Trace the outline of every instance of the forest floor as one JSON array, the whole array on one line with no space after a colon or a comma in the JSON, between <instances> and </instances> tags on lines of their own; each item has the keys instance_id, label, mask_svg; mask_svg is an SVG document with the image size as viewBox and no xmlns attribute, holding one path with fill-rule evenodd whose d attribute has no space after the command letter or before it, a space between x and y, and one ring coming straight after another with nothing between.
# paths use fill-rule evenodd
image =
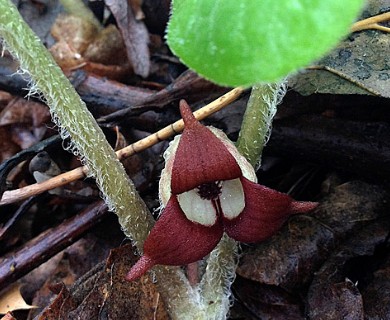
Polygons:
<instances>
[{"instance_id":1,"label":"forest floor","mask_svg":"<svg viewBox=\"0 0 390 320\"><path fill-rule=\"evenodd\" d=\"M260 183L289 194L296 199L320 202L313 214L293 216L275 236L259 244L242 244L236 279L232 285L233 299L229 319L390 319L390 245L389 241L390 113L389 34L378 31L365 31L351 36L316 66L289 79L289 88L274 120L272 132L257 173ZM11 199L6 203L0 202L0 316L11 310L3 319L170 319L153 280L147 276L136 282L125 282L124 277L137 258L129 241L122 232L115 215L107 211L93 179L81 179L49 191L43 190L26 196L21 193L24 188L35 183L34 173L49 163L59 168L49 177L81 166L77 157L64 150L69 142L61 140L46 105L35 96L27 98L28 79L19 74L17 64L6 51L0 59L0 197ZM210 83L189 70L173 56L164 42L164 31L168 19L170 2L166 0L154 1L130 1L132 8L127 18L137 29L123 37L120 32L125 26L112 15L103 16L104 4L99 1L89 3L105 27L99 33L80 18L62 16L56 19L62 8L56 1L27 1L19 2L19 11L50 50L102 128L113 147L118 150L155 132L179 119L178 100L185 99L196 110L231 90ZM163 141L126 159L123 164L149 209L157 215L159 206L158 181L164 165L162 156L170 141ZM233 142L237 139L250 90L246 90L236 101L202 122L222 129ZM126 42L133 42L133 62L128 57ZM381 12L373 0L371 10Z\"/></svg>"}]
</instances>

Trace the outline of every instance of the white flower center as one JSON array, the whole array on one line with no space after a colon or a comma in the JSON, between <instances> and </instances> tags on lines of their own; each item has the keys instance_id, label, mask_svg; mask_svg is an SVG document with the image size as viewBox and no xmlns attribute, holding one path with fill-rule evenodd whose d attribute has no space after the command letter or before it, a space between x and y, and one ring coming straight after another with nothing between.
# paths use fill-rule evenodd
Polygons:
<instances>
[{"instance_id":1,"label":"white flower center","mask_svg":"<svg viewBox=\"0 0 390 320\"><path fill-rule=\"evenodd\" d=\"M218 216L223 216L228 219L234 219L242 212L245 206L245 201L243 188L240 179L235 179L231 180L203 184L198 187L187 192L182 193L177 196L179 204L187 218L187 219L205 226L211 226L216 223Z\"/></svg>"}]
</instances>

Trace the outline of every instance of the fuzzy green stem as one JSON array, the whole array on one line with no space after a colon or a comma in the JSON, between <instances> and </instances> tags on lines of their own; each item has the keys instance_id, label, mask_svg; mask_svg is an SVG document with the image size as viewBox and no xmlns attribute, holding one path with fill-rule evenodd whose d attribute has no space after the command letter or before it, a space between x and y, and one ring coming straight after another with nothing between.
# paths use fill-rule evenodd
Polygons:
<instances>
[{"instance_id":1,"label":"fuzzy green stem","mask_svg":"<svg viewBox=\"0 0 390 320\"><path fill-rule=\"evenodd\" d=\"M268 139L271 127L272 120L276 112L276 107L285 92L284 84L276 83L274 84L260 84L253 87L244 117L237 145L238 150L244 155L253 166L259 165L262 151ZM202 295L202 302L208 316L207 319L225 319L229 308L229 300L231 293L230 287L235 277L238 251L238 245L234 240L224 235L223 239L210 255L205 273L202 279L200 287Z\"/></svg>"},{"instance_id":2,"label":"fuzzy green stem","mask_svg":"<svg viewBox=\"0 0 390 320\"><path fill-rule=\"evenodd\" d=\"M8 0L0 0L0 36L4 41L4 45L20 62L21 70L29 74L31 78L31 85L30 94L39 93L46 101L63 138L71 137L72 143L70 149L86 163L89 175L94 176L110 209L115 211L125 234L131 238L140 250L153 224L153 220L145 204L138 194L134 185L128 177L122 165L117 159L113 150L106 140L102 131L84 103L41 42L22 19L14 5ZM196 293L184 279L183 273L178 268L159 268L158 273L161 286L166 294L165 300L169 301L170 311L178 316L183 310L179 306L186 305L193 308L192 313L197 313L199 308L191 300Z\"/></svg>"},{"instance_id":3,"label":"fuzzy green stem","mask_svg":"<svg viewBox=\"0 0 390 320\"><path fill-rule=\"evenodd\" d=\"M139 196L133 184L129 179L122 165L117 159L115 154L95 120L69 81L64 75L50 54L37 37L23 20L14 5L8 0L0 0L0 37L3 38L7 49L19 60L21 69L30 75L31 79L30 94L38 93L42 95L48 104L54 121L57 125L63 138L71 137L72 141L71 150L85 162L89 170L89 175L94 176L110 209L116 212L126 235L132 238L137 245L142 244L152 226L152 219L145 204Z\"/></svg>"},{"instance_id":4,"label":"fuzzy green stem","mask_svg":"<svg viewBox=\"0 0 390 320\"><path fill-rule=\"evenodd\" d=\"M141 247L153 223L147 208L129 179L111 147L106 140L103 133L81 99L48 52L22 19L13 4L8 0L0 0L0 36L4 39L7 49L20 61L21 69L29 73L32 81L31 93L41 93L46 101L63 138L71 137L73 144L70 149L88 165L90 175L94 176L111 210L116 212L124 232L131 237L137 246ZM179 319L223 319L227 314L231 283L234 278L235 260L238 245L232 240L225 237L210 256L207 270L200 286L202 295L191 288L183 278L183 274L176 269L160 267L156 271L159 277L163 292L169 293L168 304L173 317ZM238 144L239 148L255 165L258 161L264 142L266 141L273 113L272 109L262 108L261 114L267 119L259 124L252 121L257 119L259 113L245 115L242 132ZM260 86L266 91L259 91L257 100L266 100L265 106L269 107L279 87L267 91L267 87ZM251 127L256 129L247 131Z\"/></svg>"},{"instance_id":5,"label":"fuzzy green stem","mask_svg":"<svg viewBox=\"0 0 390 320\"><path fill-rule=\"evenodd\" d=\"M60 0L60 1L64 8L68 13L73 15L84 19L88 21L97 27L98 30L101 30L103 28L101 24L97 19L91 10L86 6L82 0Z\"/></svg>"},{"instance_id":6,"label":"fuzzy green stem","mask_svg":"<svg viewBox=\"0 0 390 320\"><path fill-rule=\"evenodd\" d=\"M285 86L281 83L273 83L271 84L261 84L255 85L252 89L251 95L248 102L237 144L238 149L256 169L260 166L262 151L269 138L271 128L272 120L276 112L276 107L285 93Z\"/></svg>"},{"instance_id":7,"label":"fuzzy green stem","mask_svg":"<svg viewBox=\"0 0 390 320\"><path fill-rule=\"evenodd\" d=\"M225 234L215 250L211 253L207 263L206 271L198 288L192 288L188 285L188 281L181 272L177 272L178 269L159 266L154 269L159 280L163 274L170 274L169 283L158 282L159 288L159 292L168 298L174 291L176 296L174 300L169 299L165 301L167 307L173 320L220 320L225 319L229 309L231 292L230 287L235 277L235 273L237 261L237 243L226 235ZM187 288L181 284L186 282Z\"/></svg>"},{"instance_id":8,"label":"fuzzy green stem","mask_svg":"<svg viewBox=\"0 0 390 320\"><path fill-rule=\"evenodd\" d=\"M213 319L217 320L221 319L225 319L230 307L230 303L231 291L230 287L234 280L236 273L238 247L236 242L225 234L219 244L212 252L207 262L206 271L202 279L200 286L204 306L209 319Z\"/></svg>"},{"instance_id":9,"label":"fuzzy green stem","mask_svg":"<svg viewBox=\"0 0 390 320\"><path fill-rule=\"evenodd\" d=\"M209 319L203 304L201 295L199 291L191 287L185 275L176 267L157 266L154 269L159 280L157 283L158 289L164 299L165 305L168 310L172 320L204 320Z\"/></svg>"}]
</instances>

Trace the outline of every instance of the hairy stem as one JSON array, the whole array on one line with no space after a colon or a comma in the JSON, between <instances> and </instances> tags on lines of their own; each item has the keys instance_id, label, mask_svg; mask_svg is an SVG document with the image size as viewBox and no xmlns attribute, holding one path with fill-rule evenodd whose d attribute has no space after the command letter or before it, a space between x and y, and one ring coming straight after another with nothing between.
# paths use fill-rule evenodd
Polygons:
<instances>
[{"instance_id":1,"label":"hairy stem","mask_svg":"<svg viewBox=\"0 0 390 320\"><path fill-rule=\"evenodd\" d=\"M0 0L0 37L4 39L6 47L20 62L22 70L28 72L31 78L31 92L41 94L46 101L63 138L71 137L73 143L71 150L87 164L89 175L94 176L110 209L116 212L125 233L140 249L153 223L147 208L129 179L111 147L106 140L103 133L81 99L48 52L22 19L13 4L8 0ZM225 236L210 256L205 274L200 285L200 293L189 286L182 273L176 268L158 267L156 272L160 280L159 285L174 319L225 319L228 309L231 284L235 275L237 244ZM258 164L263 146L267 140L271 122L279 96L280 84L273 85L259 85L253 89L238 143L238 148L254 165Z\"/></svg>"},{"instance_id":2,"label":"hairy stem","mask_svg":"<svg viewBox=\"0 0 390 320\"><path fill-rule=\"evenodd\" d=\"M285 93L285 87L283 83L277 83L273 84L260 84L253 87L244 117L237 145L238 150L244 155L253 166L259 165L262 151L268 139L270 133L272 120L276 112L276 107ZM200 286L203 304L209 319L225 319L229 308L231 292L230 287L235 277L235 272L237 263L238 247L237 243L225 235L219 244L210 255L205 273Z\"/></svg>"},{"instance_id":3,"label":"hairy stem","mask_svg":"<svg viewBox=\"0 0 390 320\"><path fill-rule=\"evenodd\" d=\"M207 262L207 268L200 285L204 307L209 319L213 319L217 320L221 319L225 319L230 307L231 290L230 288L235 278L237 262L238 246L236 242L225 234L216 248L212 252Z\"/></svg>"},{"instance_id":4,"label":"hairy stem","mask_svg":"<svg viewBox=\"0 0 390 320\"><path fill-rule=\"evenodd\" d=\"M268 140L270 134L272 121L277 109L276 107L285 93L285 86L283 82L280 83L264 84L255 85L252 89L251 95L248 102L237 144L238 149L256 169L260 166L262 152L264 147Z\"/></svg>"},{"instance_id":5,"label":"hairy stem","mask_svg":"<svg viewBox=\"0 0 390 320\"><path fill-rule=\"evenodd\" d=\"M89 175L95 177L98 184L110 209L116 212L123 230L140 249L153 224L153 220L145 204L138 194L134 185L128 177L125 171L95 120L68 80L40 41L23 20L14 5L8 0L0 0L0 35L6 48L19 60L22 71L28 73L31 78L31 85L30 94L37 93L45 99L50 109L53 119L57 125L63 138L71 137L72 143L71 149L87 166ZM193 312L197 313L197 306L191 300L195 293L184 278L183 272L176 268L158 268L159 284L164 288L165 300L169 300L170 310L173 314L179 314L181 310L176 311L182 304L193 308ZM168 285L170 290L168 295Z\"/></svg>"},{"instance_id":6,"label":"hairy stem","mask_svg":"<svg viewBox=\"0 0 390 320\"><path fill-rule=\"evenodd\" d=\"M139 196L133 184L129 179L122 165L117 159L115 154L95 120L69 81L64 75L49 53L37 37L23 20L14 5L8 0L0 0L0 35L4 40L7 49L19 60L22 71L28 73L31 78L30 94L38 93L46 100L54 121L57 125L63 138L71 137L72 143L71 149L88 166L89 174L95 178L110 209L116 212L126 235L132 238L137 245L142 244L152 226L152 219L145 204Z\"/></svg>"},{"instance_id":7,"label":"hairy stem","mask_svg":"<svg viewBox=\"0 0 390 320\"><path fill-rule=\"evenodd\" d=\"M158 289L163 298L172 320L204 320L209 319L202 303L202 297L198 290L191 287L185 275L179 268L175 267L157 266L154 269L159 280L157 283Z\"/></svg>"}]
</instances>

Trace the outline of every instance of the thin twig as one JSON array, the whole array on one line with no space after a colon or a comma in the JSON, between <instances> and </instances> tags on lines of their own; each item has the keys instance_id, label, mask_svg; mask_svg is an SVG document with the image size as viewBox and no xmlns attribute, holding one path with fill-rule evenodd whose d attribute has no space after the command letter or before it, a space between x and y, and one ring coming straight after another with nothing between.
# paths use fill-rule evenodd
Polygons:
<instances>
[{"instance_id":1,"label":"thin twig","mask_svg":"<svg viewBox=\"0 0 390 320\"><path fill-rule=\"evenodd\" d=\"M0 202L0 206L12 203L26 199L30 197L55 188L60 187L83 177L88 174L88 169L86 166L82 166L52 178L46 181L27 186L16 190L8 191L4 192L3 196ZM179 120L147 137L136 142L116 152L118 159L123 160L139 152L148 148L161 141L166 139L183 130L184 126L183 120ZM232 90L200 109L193 113L198 120L201 120L223 108L239 97L244 90L241 86Z\"/></svg>"},{"instance_id":2,"label":"thin twig","mask_svg":"<svg viewBox=\"0 0 390 320\"><path fill-rule=\"evenodd\" d=\"M369 29L375 29L386 32L390 32L390 28L383 26L379 25L379 22L384 22L390 20L390 12L385 12L387 13L380 14L357 22L353 24L351 28L351 32L355 32L364 30Z\"/></svg>"},{"instance_id":3,"label":"thin twig","mask_svg":"<svg viewBox=\"0 0 390 320\"><path fill-rule=\"evenodd\" d=\"M0 262L0 291L8 285L38 266L77 240L88 230L104 217L107 213L107 207L103 201L97 201L89 206L79 214L70 218L58 226L47 230L25 244L16 251L11 253Z\"/></svg>"}]
</instances>

